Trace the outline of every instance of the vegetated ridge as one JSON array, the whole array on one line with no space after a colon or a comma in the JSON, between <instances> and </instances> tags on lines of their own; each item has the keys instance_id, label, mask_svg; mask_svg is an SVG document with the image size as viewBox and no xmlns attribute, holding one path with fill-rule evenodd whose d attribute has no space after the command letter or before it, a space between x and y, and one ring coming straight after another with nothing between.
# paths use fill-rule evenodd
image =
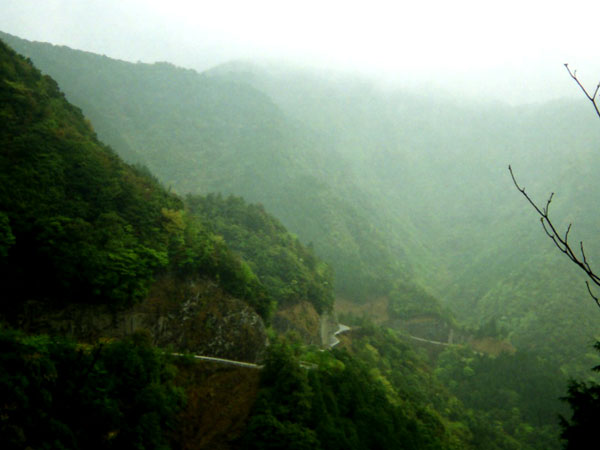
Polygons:
<instances>
[{"instance_id":1,"label":"vegetated ridge","mask_svg":"<svg viewBox=\"0 0 600 450\"><path fill-rule=\"evenodd\" d=\"M14 446L41 445L48 439L84 449L87 441L108 445L152 447L177 446L194 434L182 432L183 418L199 417L198 410L182 407L183 386L190 405L199 406L200 391L207 387L197 381L211 379L202 370L181 368L178 376L165 354L152 346L165 334L164 327L146 327L147 323L165 324L165 318L180 317L189 329L169 331L188 351L211 335L220 350L233 340L216 324L244 303L268 321L281 294L281 306L306 301L318 311L327 310L331 297L327 269L260 209L235 198L199 197L194 208L186 209L182 200L164 188L145 170L124 164L109 148L100 143L78 109L68 104L51 78L43 75L2 45L2 133L2 230L1 253L5 286L17 294L2 303L3 319L32 332L48 324L32 323L26 306L41 304L59 313L76 305L106 306L109 312L149 305L138 330L149 333L106 344L91 339L89 346L2 329L3 365L16 375L2 379L2 390L14 393L2 431ZM248 383L245 400L246 416L237 419L236 433L219 435L219 445L250 448L270 442L284 448L296 443L302 448L472 448L550 448L557 443L555 430L537 414L540 403L528 402L532 413L522 408L530 385L506 386L509 408L490 409L479 419L485 405L471 400L470 409L439 383L426 362L395 333L361 323L354 337L332 353L318 351L292 339L275 343L267 353L265 370L253 409L247 409L255 389ZM280 293L277 266L262 268L261 244L242 249L247 231L257 224L271 231L276 254L294 270L298 287ZM473 365L473 354L445 358L439 368L466 363L464 384L486 364ZM81 426L75 414L65 413L65 405L75 412L83 408L102 418L94 431ZM422 291L415 291L428 300L429 313L445 315L433 297ZM410 302L395 302L399 314L415 314ZM304 373L297 360L314 361L318 369ZM35 421L42 421L49 426L35 433ZM28 415L28 405L35 405L38 416ZM237 247L236 254L227 245L227 237ZM486 366L493 366L502 360L490 359ZM32 355L38 355L35 365L28 364ZM404 292L400 279L395 289ZM129 374L118 382L116 374ZM82 389L89 393L82 397L76 395ZM536 356L528 360L536 368ZM249 312L243 318L259 317ZM45 284L26 283L32 279Z\"/></svg>"}]
</instances>

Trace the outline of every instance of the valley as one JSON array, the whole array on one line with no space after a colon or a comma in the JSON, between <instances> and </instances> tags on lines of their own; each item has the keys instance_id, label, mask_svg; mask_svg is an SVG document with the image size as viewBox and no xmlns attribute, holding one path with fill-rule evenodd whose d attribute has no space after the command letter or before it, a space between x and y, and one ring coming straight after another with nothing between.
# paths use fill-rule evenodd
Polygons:
<instances>
[{"instance_id":1,"label":"valley","mask_svg":"<svg viewBox=\"0 0 600 450\"><path fill-rule=\"evenodd\" d=\"M561 228L573 222L572 241L584 240L591 264L600 259L600 246L593 240L600 218L596 203L600 125L584 102L565 100L520 106L437 97L383 87L361 77L313 72L285 66L232 61L201 73L166 63L133 63L2 33L2 59L0 260L3 284L11 294L0 310L2 342L10 356L2 369L20 374L0 379L6 393L18 386L42 386L46 395L77 406L76 385L105 397L87 396L83 406L98 417L99 429L79 435L79 423L50 400L39 400L40 417L55 414L60 424L40 433L70 448L96 434L99 442L162 448L335 448L560 449L559 415L569 416L564 398L569 378L592 379L590 368L600 363L592 344L600 337L599 313L577 268L562 258L513 184L507 166L511 164L520 183L541 205L554 190L553 216ZM154 373L148 381L165 400L140 400L140 414L121 401L129 390L101 384L99 376L125 364ZM33 425L20 415L38 394L33 390L12 401L3 430L17 449L34 436ZM244 362L252 366L226 368L190 355ZM31 369L29 355L39 355L45 369ZM154 444L144 441L144 425L154 431ZM124 418L133 421L130 430L116 426Z\"/></svg>"}]
</instances>

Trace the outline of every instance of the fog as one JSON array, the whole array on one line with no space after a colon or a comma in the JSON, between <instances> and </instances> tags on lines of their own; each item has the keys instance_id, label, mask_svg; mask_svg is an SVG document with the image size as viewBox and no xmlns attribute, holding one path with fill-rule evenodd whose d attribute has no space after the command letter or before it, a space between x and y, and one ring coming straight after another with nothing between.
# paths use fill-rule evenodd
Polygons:
<instances>
[{"instance_id":1,"label":"fog","mask_svg":"<svg viewBox=\"0 0 600 450\"><path fill-rule=\"evenodd\" d=\"M169 61L182 66L203 70L234 59L264 60L283 60L296 65L354 72L383 80L388 84L517 103L544 101L552 98L580 95L562 66L566 62L578 69L583 82L594 86L600 76L600 64L596 57L597 3L589 1L558 2L535 0L478 1L474 0L409 2L405 1L325 1L307 0L300 2L257 0L251 2L227 0L216 2L174 0L169 2L136 0L50 0L42 2L34 0L3 0L0 30L31 40L50 42L130 61Z\"/></svg>"}]
</instances>

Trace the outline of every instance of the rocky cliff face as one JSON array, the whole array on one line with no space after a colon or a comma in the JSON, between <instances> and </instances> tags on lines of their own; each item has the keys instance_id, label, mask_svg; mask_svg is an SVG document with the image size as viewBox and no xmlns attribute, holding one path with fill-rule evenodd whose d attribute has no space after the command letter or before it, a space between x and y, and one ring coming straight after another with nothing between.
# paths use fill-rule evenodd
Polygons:
<instances>
[{"instance_id":1,"label":"rocky cliff face","mask_svg":"<svg viewBox=\"0 0 600 450\"><path fill-rule=\"evenodd\" d=\"M245 303L224 293L214 281L199 278L180 280L166 274L155 282L147 298L142 302L127 310L113 311L107 306L71 304L61 310L51 310L39 302L28 302L18 316L12 320L21 328L29 332L66 335L82 341L92 342L102 338L121 338L134 332L145 331L150 334L155 345L178 352L186 352L250 362L260 362L267 342L265 328L261 318Z\"/></svg>"},{"instance_id":2,"label":"rocky cliff face","mask_svg":"<svg viewBox=\"0 0 600 450\"><path fill-rule=\"evenodd\" d=\"M321 345L320 326L320 317L313 305L306 301L304 301L278 310L275 314L272 320L273 328L280 334L285 334L291 332L296 333L302 340L305 344Z\"/></svg>"}]
</instances>

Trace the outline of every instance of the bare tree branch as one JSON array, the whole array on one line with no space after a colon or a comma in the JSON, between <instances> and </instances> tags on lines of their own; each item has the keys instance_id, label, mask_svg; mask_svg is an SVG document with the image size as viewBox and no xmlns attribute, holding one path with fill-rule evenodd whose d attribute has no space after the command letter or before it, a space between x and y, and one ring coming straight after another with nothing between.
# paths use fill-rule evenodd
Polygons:
<instances>
[{"instance_id":1,"label":"bare tree branch","mask_svg":"<svg viewBox=\"0 0 600 450\"><path fill-rule=\"evenodd\" d=\"M554 193L551 193L546 203L545 207L541 208L532 200L526 192L524 187L520 187L509 164L509 169L513 182L518 190L528 201L540 217L541 224L547 236L552 240L556 247L570 259L574 263L581 268L588 277L586 284L589 294L600 308L600 298L593 293L590 285L590 281L599 288L600 286L600 276L593 271L589 263L584 249L583 242L580 241L579 250L581 256L575 253L568 242L572 224L568 225L563 238L557 231L549 216L549 211L550 205L553 199ZM564 65L572 79L576 82L587 98L592 104L598 117L600 118L600 109L598 103L598 94L600 90L600 83L598 83L592 95L584 86L577 76L577 71L570 69L566 62Z\"/></svg>"},{"instance_id":2,"label":"bare tree branch","mask_svg":"<svg viewBox=\"0 0 600 450\"><path fill-rule=\"evenodd\" d=\"M600 288L600 276L595 273L590 266L584 248L583 242L580 241L580 257L574 252L568 241L570 231L573 224L568 225L563 238L557 231L549 216L549 209L554 193L549 196L545 207L541 208L536 204L526 192L524 187L520 186L515 178L511 165L508 168L511 175L513 182L518 190L527 200L538 214L543 228L545 232L554 243L556 247L570 259L574 263L582 269L589 278L586 282L587 289L591 296L600 308L600 300L597 296L593 294L589 281L591 280L594 285ZM597 88L594 98L598 90Z\"/></svg>"},{"instance_id":3,"label":"bare tree branch","mask_svg":"<svg viewBox=\"0 0 600 450\"><path fill-rule=\"evenodd\" d=\"M589 294L594 300L598 306L599 308L600 306L600 301L598 297L594 295L590 287L589 283L590 282L586 280L586 284Z\"/></svg>"},{"instance_id":4,"label":"bare tree branch","mask_svg":"<svg viewBox=\"0 0 600 450\"><path fill-rule=\"evenodd\" d=\"M582 269L588 277L586 284L589 294L600 308L600 300L597 296L593 294L589 281L600 288L600 277L592 269L587 259L583 244L580 240L580 257L575 253L568 242L569 234L571 230L572 224L568 225L563 238L557 231L549 216L549 210L554 194L552 192L546 203L545 207L541 208L532 200L526 192L524 187L520 187L509 164L509 169L513 182L518 190L527 200L532 206L538 214L544 231L553 242L557 248L569 258L574 263ZM570 76L577 84L583 92L588 100L592 103L598 117L600 118L600 109L598 105L598 94L600 90L600 84L599 82L592 94L584 87L577 76L577 71L570 69L566 62L564 65Z\"/></svg>"},{"instance_id":5,"label":"bare tree branch","mask_svg":"<svg viewBox=\"0 0 600 450\"><path fill-rule=\"evenodd\" d=\"M596 87L592 96L582 84L577 77L576 70L572 71L569 67L567 62L564 65L572 79L574 80L584 93L586 97L590 100L593 105L597 115L600 117L600 110L597 103L597 95L600 89L600 82Z\"/></svg>"}]
</instances>

